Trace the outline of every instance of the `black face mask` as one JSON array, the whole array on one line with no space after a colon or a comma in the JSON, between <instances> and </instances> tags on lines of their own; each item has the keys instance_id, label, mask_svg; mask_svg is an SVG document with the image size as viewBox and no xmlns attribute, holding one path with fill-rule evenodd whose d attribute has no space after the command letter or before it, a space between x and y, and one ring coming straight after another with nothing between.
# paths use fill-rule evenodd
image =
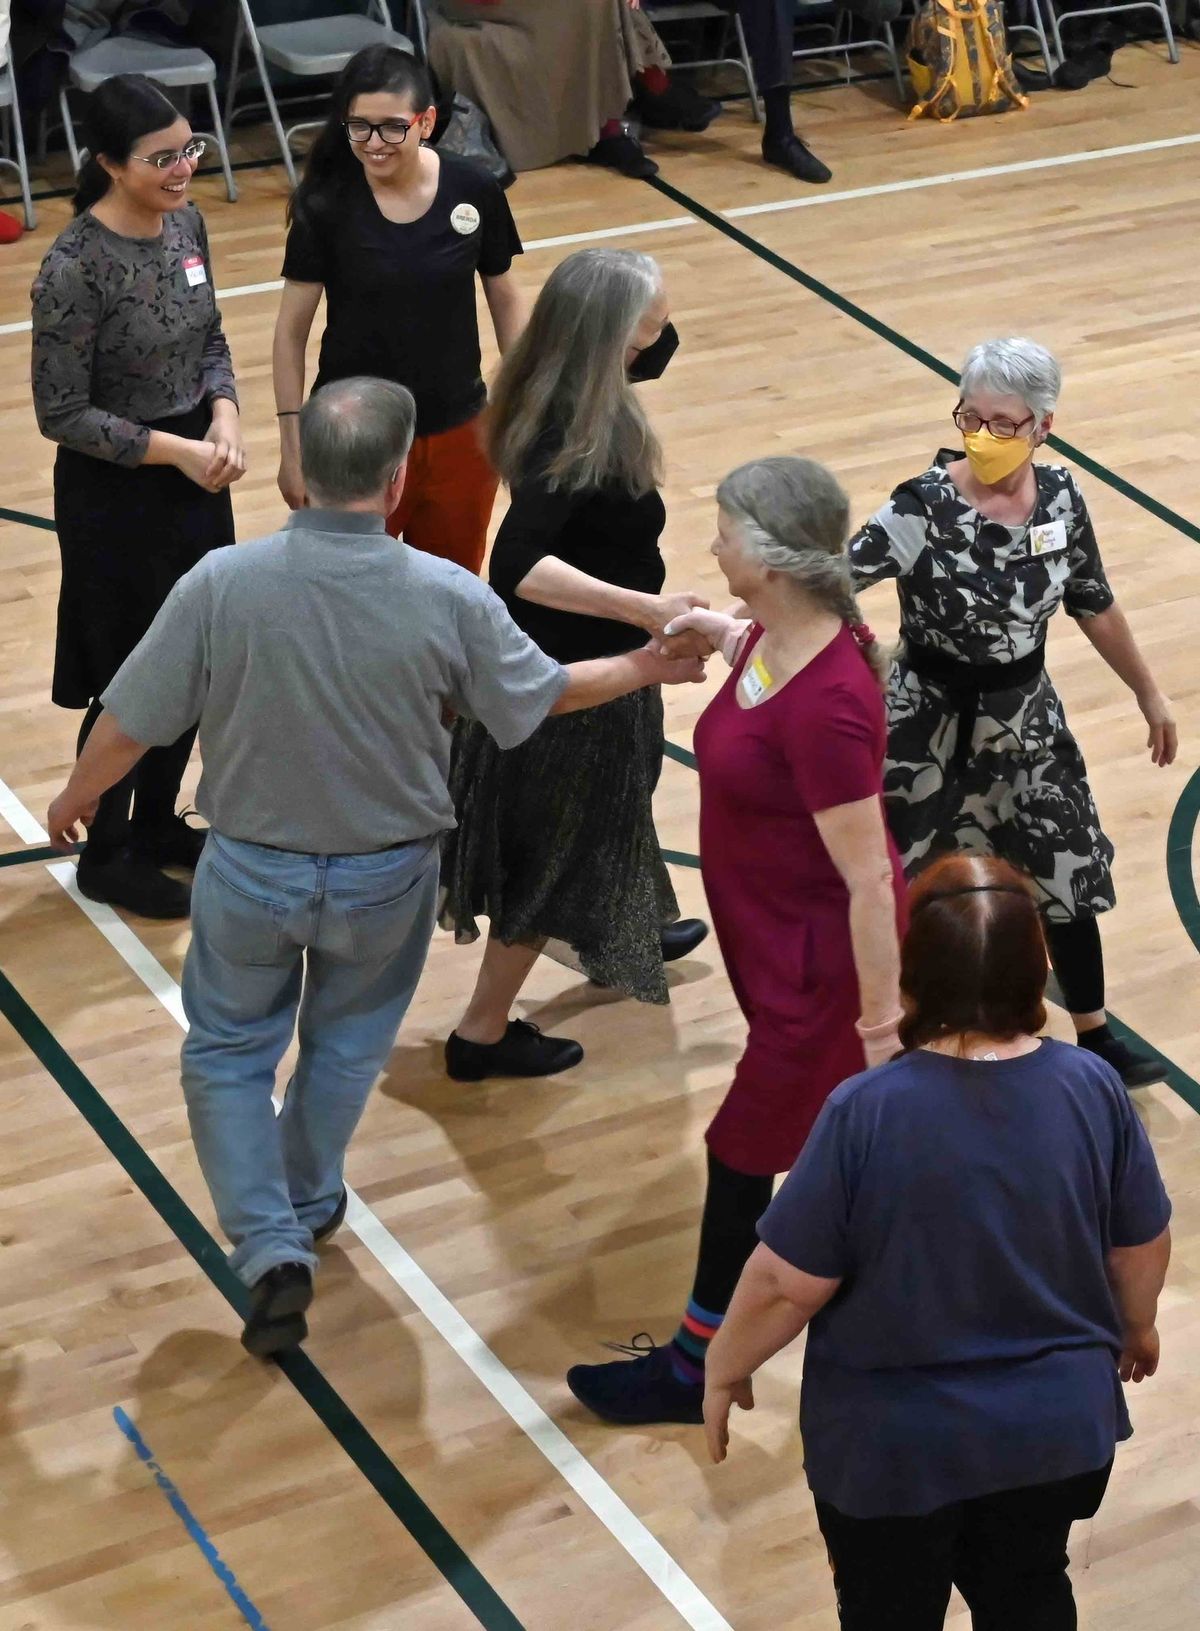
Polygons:
<instances>
[{"instance_id":1,"label":"black face mask","mask_svg":"<svg viewBox=\"0 0 1200 1631\"><path fill-rule=\"evenodd\" d=\"M660 379L680 344L678 332L672 322L668 322L655 342L639 352L627 369L627 376L630 382L638 383Z\"/></svg>"}]
</instances>

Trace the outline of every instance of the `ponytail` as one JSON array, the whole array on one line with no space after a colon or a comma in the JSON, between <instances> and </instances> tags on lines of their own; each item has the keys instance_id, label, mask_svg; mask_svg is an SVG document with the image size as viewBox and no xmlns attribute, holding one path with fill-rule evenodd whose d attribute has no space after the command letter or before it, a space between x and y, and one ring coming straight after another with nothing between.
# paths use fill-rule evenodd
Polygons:
<instances>
[{"instance_id":1,"label":"ponytail","mask_svg":"<svg viewBox=\"0 0 1200 1631\"><path fill-rule=\"evenodd\" d=\"M83 121L83 129L87 155L78 176L73 202L74 213L78 215L90 208L107 194L112 184L111 179L99 161L101 155L118 165L128 162L134 144L146 135L166 129L180 117L178 110L160 87L143 74L120 74L103 81L87 100Z\"/></svg>"}]
</instances>

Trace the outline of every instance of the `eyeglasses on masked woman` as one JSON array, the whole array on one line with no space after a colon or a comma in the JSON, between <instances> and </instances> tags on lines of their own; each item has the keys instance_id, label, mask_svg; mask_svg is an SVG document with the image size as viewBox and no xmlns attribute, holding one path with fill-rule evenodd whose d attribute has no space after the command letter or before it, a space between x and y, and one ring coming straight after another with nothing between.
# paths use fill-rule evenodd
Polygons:
<instances>
[{"instance_id":1,"label":"eyeglasses on masked woman","mask_svg":"<svg viewBox=\"0 0 1200 1631\"><path fill-rule=\"evenodd\" d=\"M953 422L961 433L968 435L976 434L981 430L987 430L996 438L1002 440L1013 439L1035 423L1036 415L1030 414L1023 420L1016 422L1005 416L997 416L988 420L973 410L966 409L960 401L952 415Z\"/></svg>"}]
</instances>

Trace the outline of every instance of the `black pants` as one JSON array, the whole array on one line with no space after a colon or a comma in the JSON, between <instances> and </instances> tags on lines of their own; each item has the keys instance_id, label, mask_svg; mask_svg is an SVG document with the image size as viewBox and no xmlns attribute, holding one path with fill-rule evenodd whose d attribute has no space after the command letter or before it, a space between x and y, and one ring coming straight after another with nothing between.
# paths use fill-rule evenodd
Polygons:
<instances>
[{"instance_id":1,"label":"black pants","mask_svg":"<svg viewBox=\"0 0 1200 1631\"><path fill-rule=\"evenodd\" d=\"M89 829L85 853L92 862L105 860L132 843L135 848L137 827L153 827L169 820L174 813L181 783L197 733L194 727L170 746L150 748L133 770L100 798L95 818ZM86 713L77 742L78 755L103 710L100 701L94 700ZM132 800L133 821L129 820Z\"/></svg>"},{"instance_id":2,"label":"black pants","mask_svg":"<svg viewBox=\"0 0 1200 1631\"><path fill-rule=\"evenodd\" d=\"M1112 1473L1112 1461L1101 1469L1071 1479L1011 1490L945 1507L922 1517L855 1519L818 1500L817 1517L834 1572L842 1631L941 1631L953 1583L971 1608L973 1631L1075 1631L1078 1621L1068 1572L1067 1541L1073 1521L1095 1516Z\"/></svg>"},{"instance_id":3,"label":"black pants","mask_svg":"<svg viewBox=\"0 0 1200 1631\"><path fill-rule=\"evenodd\" d=\"M726 1312L743 1269L758 1242L756 1224L771 1202L774 1180L771 1176L748 1175L737 1172L708 1152L708 1179L701 1228L697 1269L692 1296L695 1303L711 1314L722 1315Z\"/></svg>"},{"instance_id":4,"label":"black pants","mask_svg":"<svg viewBox=\"0 0 1200 1631\"><path fill-rule=\"evenodd\" d=\"M742 22L758 88L763 93L782 86L791 86L792 81L796 18L795 0L737 0L737 10Z\"/></svg>"}]
</instances>

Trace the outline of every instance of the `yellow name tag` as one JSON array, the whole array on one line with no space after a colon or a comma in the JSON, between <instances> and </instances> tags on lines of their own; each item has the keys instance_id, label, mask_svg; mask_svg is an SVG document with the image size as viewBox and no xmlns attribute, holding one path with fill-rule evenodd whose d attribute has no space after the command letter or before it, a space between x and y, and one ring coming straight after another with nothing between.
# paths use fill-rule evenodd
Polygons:
<instances>
[{"instance_id":1,"label":"yellow name tag","mask_svg":"<svg viewBox=\"0 0 1200 1631\"><path fill-rule=\"evenodd\" d=\"M1030 554L1035 556L1059 553L1067 548L1066 524L1061 518L1050 523L1033 526L1030 531Z\"/></svg>"},{"instance_id":2,"label":"yellow name tag","mask_svg":"<svg viewBox=\"0 0 1200 1631\"><path fill-rule=\"evenodd\" d=\"M757 703L769 688L772 682L770 674L761 658L756 654L743 672L742 683L744 692L751 704Z\"/></svg>"}]
</instances>

